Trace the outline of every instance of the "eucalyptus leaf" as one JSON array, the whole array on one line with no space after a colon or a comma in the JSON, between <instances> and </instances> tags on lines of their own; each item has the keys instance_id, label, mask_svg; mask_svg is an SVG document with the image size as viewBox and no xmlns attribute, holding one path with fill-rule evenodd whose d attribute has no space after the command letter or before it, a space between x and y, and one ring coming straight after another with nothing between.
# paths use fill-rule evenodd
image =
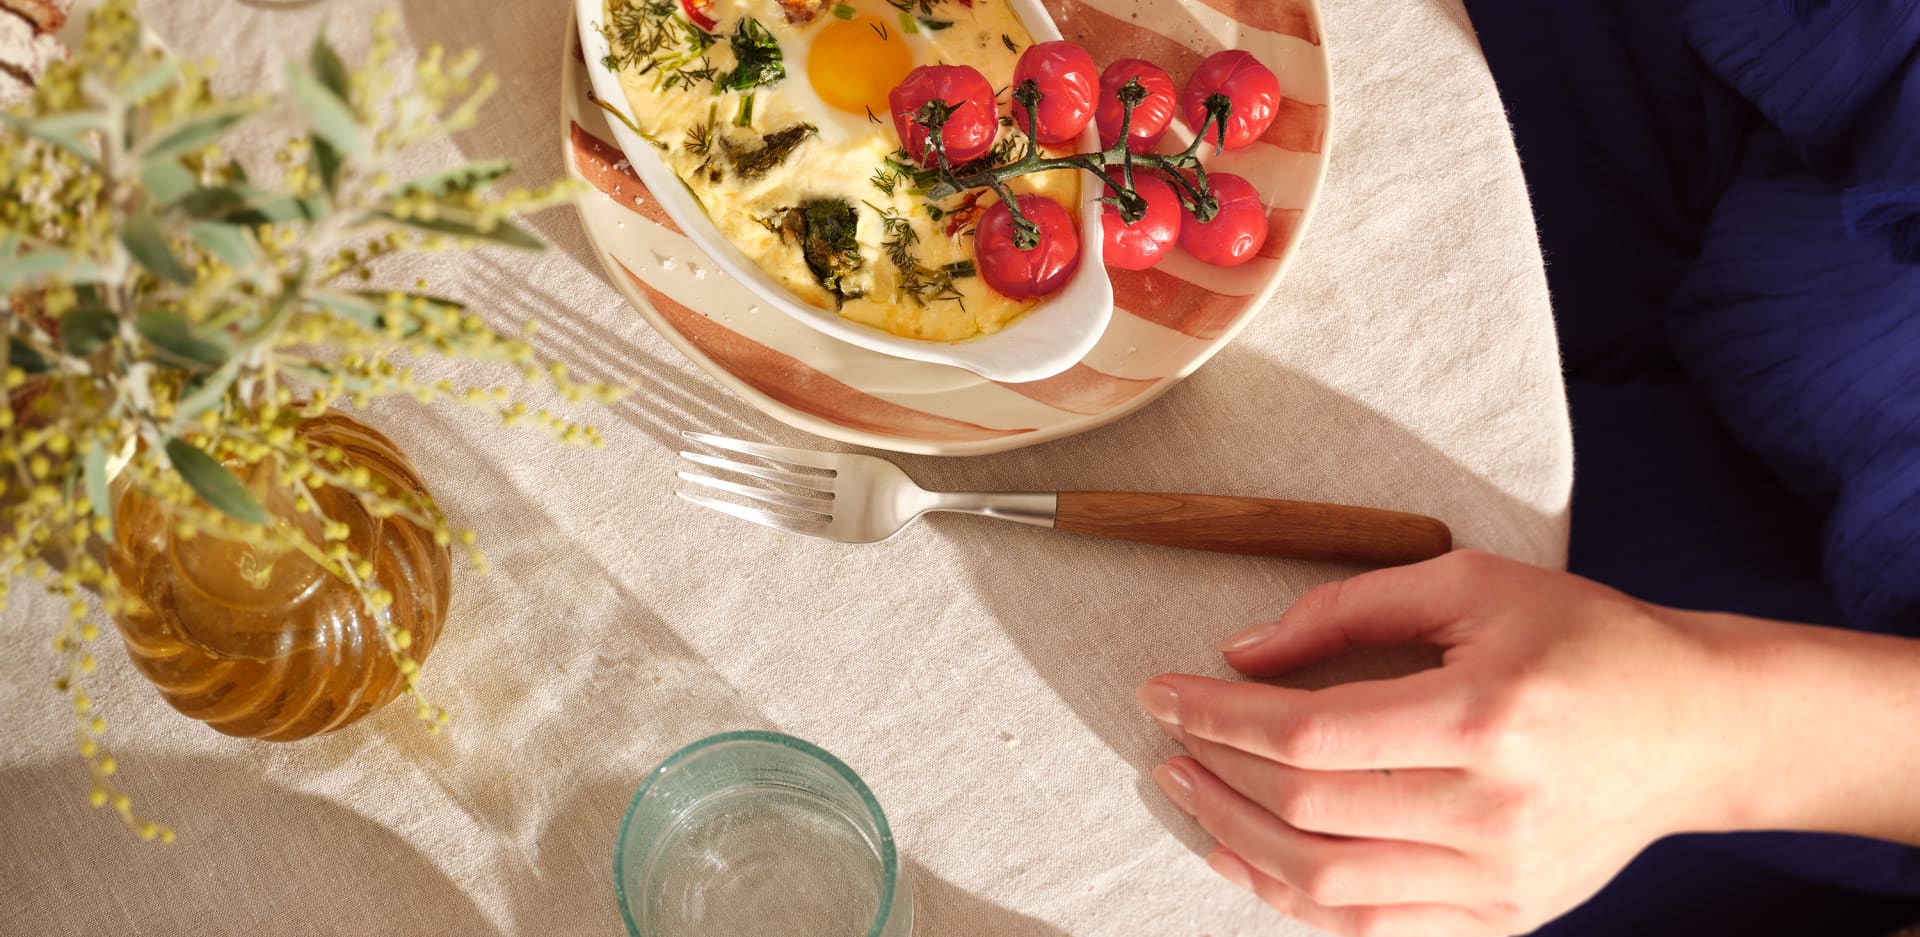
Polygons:
<instances>
[{"instance_id":1,"label":"eucalyptus leaf","mask_svg":"<svg viewBox=\"0 0 1920 937\"><path fill-rule=\"evenodd\" d=\"M315 163L318 169L325 191L330 195L337 193L340 170L343 162L338 150L325 139L316 134L309 139Z\"/></svg>"},{"instance_id":2,"label":"eucalyptus leaf","mask_svg":"<svg viewBox=\"0 0 1920 937\"><path fill-rule=\"evenodd\" d=\"M255 262L256 256L252 243L245 229L215 222L200 221L191 223L188 228L189 235L197 245L222 262L235 269L249 267Z\"/></svg>"},{"instance_id":3,"label":"eucalyptus leaf","mask_svg":"<svg viewBox=\"0 0 1920 937\"><path fill-rule=\"evenodd\" d=\"M137 261L151 272L176 284L185 285L191 282L191 275L175 255L167 240L166 233L153 216L143 213L130 215L121 225L120 239Z\"/></svg>"},{"instance_id":4,"label":"eucalyptus leaf","mask_svg":"<svg viewBox=\"0 0 1920 937\"><path fill-rule=\"evenodd\" d=\"M358 296L319 292L307 296L310 301L332 313L355 322L370 330L382 329L385 321L379 306Z\"/></svg>"},{"instance_id":5,"label":"eucalyptus leaf","mask_svg":"<svg viewBox=\"0 0 1920 937\"><path fill-rule=\"evenodd\" d=\"M61 343L65 353L72 357L85 358L113 339L118 330L119 318L111 310L98 306L83 306L71 310L61 317L59 329Z\"/></svg>"},{"instance_id":6,"label":"eucalyptus leaf","mask_svg":"<svg viewBox=\"0 0 1920 937\"><path fill-rule=\"evenodd\" d=\"M464 222L443 218L428 220L415 217L404 219L396 217L390 213L382 212L381 217L398 224L430 232L488 241L526 250L544 250L545 244L536 237L511 222L500 221L489 231L481 231L477 226Z\"/></svg>"},{"instance_id":7,"label":"eucalyptus leaf","mask_svg":"<svg viewBox=\"0 0 1920 937\"><path fill-rule=\"evenodd\" d=\"M163 207L172 205L197 187L197 181L192 173L170 156L146 163L141 172L142 183L155 203Z\"/></svg>"},{"instance_id":8,"label":"eucalyptus leaf","mask_svg":"<svg viewBox=\"0 0 1920 937\"><path fill-rule=\"evenodd\" d=\"M467 191L497 180L509 174L515 166L510 160L488 160L461 165L414 179L399 186L395 191L402 193L419 193L434 196L444 195L451 191Z\"/></svg>"},{"instance_id":9,"label":"eucalyptus leaf","mask_svg":"<svg viewBox=\"0 0 1920 937\"><path fill-rule=\"evenodd\" d=\"M196 332L183 316L170 310L153 310L141 314L135 321L136 331L147 341L184 363L216 367L225 364L231 352L231 342L223 332Z\"/></svg>"},{"instance_id":10,"label":"eucalyptus leaf","mask_svg":"<svg viewBox=\"0 0 1920 937\"><path fill-rule=\"evenodd\" d=\"M123 94L128 101L138 104L161 90L178 75L184 65L180 60L169 57L159 62L152 68L131 82L124 90Z\"/></svg>"},{"instance_id":11,"label":"eucalyptus leaf","mask_svg":"<svg viewBox=\"0 0 1920 937\"><path fill-rule=\"evenodd\" d=\"M210 144L228 129L251 114L249 110L226 110L177 124L141 149L140 158L146 163L195 151Z\"/></svg>"},{"instance_id":12,"label":"eucalyptus leaf","mask_svg":"<svg viewBox=\"0 0 1920 937\"><path fill-rule=\"evenodd\" d=\"M0 260L0 293L12 293L51 274L71 284L98 283L104 275L99 265L91 259L62 250L42 250L22 254Z\"/></svg>"},{"instance_id":13,"label":"eucalyptus leaf","mask_svg":"<svg viewBox=\"0 0 1920 937\"><path fill-rule=\"evenodd\" d=\"M85 134L104 131L107 125L106 113L96 111L79 111L32 119L28 119L7 113L0 113L0 121L20 132L66 150L91 165L97 163L98 156L94 148L87 141Z\"/></svg>"},{"instance_id":14,"label":"eucalyptus leaf","mask_svg":"<svg viewBox=\"0 0 1920 937\"><path fill-rule=\"evenodd\" d=\"M326 214L324 207L314 201L256 189L244 184L198 188L186 194L178 203L181 210L195 219L245 225L276 224L299 220L316 220Z\"/></svg>"},{"instance_id":15,"label":"eucalyptus leaf","mask_svg":"<svg viewBox=\"0 0 1920 937\"><path fill-rule=\"evenodd\" d=\"M109 497L107 462L106 454L99 442L96 440L89 445L84 458L84 481L88 499L95 517L105 519L108 526L106 537L110 539L112 535L113 510Z\"/></svg>"},{"instance_id":16,"label":"eucalyptus leaf","mask_svg":"<svg viewBox=\"0 0 1920 937\"><path fill-rule=\"evenodd\" d=\"M324 86L343 101L350 101L350 84L348 72L338 54L327 41L323 32L317 34L309 55L309 65L315 78Z\"/></svg>"},{"instance_id":17,"label":"eucalyptus leaf","mask_svg":"<svg viewBox=\"0 0 1920 937\"><path fill-rule=\"evenodd\" d=\"M211 456L191 443L177 437L166 440L164 448L172 465L192 490L211 506L238 520L263 525L269 522L266 512L233 474Z\"/></svg>"},{"instance_id":18,"label":"eucalyptus leaf","mask_svg":"<svg viewBox=\"0 0 1920 937\"><path fill-rule=\"evenodd\" d=\"M365 131L347 103L311 73L295 64L290 64L288 82L293 99L304 115L310 128L316 136L329 142L344 156L363 159L367 154L367 141Z\"/></svg>"},{"instance_id":19,"label":"eucalyptus leaf","mask_svg":"<svg viewBox=\"0 0 1920 937\"><path fill-rule=\"evenodd\" d=\"M316 37L309 54L308 65L318 82L343 102L351 102L350 79L344 64L333 48L327 43L323 29ZM313 156L325 189L329 195L336 193L342 160L340 152L325 138L316 133L311 138Z\"/></svg>"},{"instance_id":20,"label":"eucalyptus leaf","mask_svg":"<svg viewBox=\"0 0 1920 937\"><path fill-rule=\"evenodd\" d=\"M17 367L27 374L47 373L51 369L51 365L39 352L16 337L9 336L7 344L7 364L12 367Z\"/></svg>"},{"instance_id":21,"label":"eucalyptus leaf","mask_svg":"<svg viewBox=\"0 0 1920 937\"><path fill-rule=\"evenodd\" d=\"M197 419L203 413L219 404L235 380L241 359L237 357L231 359L217 370L209 374L197 375L188 381L183 394L175 410L175 423L183 423Z\"/></svg>"}]
</instances>

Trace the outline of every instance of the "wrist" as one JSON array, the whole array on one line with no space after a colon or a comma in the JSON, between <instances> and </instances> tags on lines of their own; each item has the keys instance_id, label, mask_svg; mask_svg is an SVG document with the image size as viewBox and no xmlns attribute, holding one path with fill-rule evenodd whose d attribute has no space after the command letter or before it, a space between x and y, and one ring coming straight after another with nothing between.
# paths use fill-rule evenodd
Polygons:
<instances>
[{"instance_id":1,"label":"wrist","mask_svg":"<svg viewBox=\"0 0 1920 937\"><path fill-rule=\"evenodd\" d=\"M1778 700L1768 692L1772 678L1764 672L1778 667L1779 641L1773 630L1779 623L1733 615L1653 607L1653 612L1683 637L1683 646L1694 659L1674 672L1687 684L1677 689L1679 701L1673 708L1675 750L1668 757L1679 766L1681 791L1660 834L1730 831L1769 828L1772 817L1785 809L1777 803L1780 791L1766 780L1772 771L1769 739L1778 737L1777 714L1772 711Z\"/></svg>"},{"instance_id":2,"label":"wrist","mask_svg":"<svg viewBox=\"0 0 1920 937\"><path fill-rule=\"evenodd\" d=\"M1708 655L1706 690L1728 701L1710 740L1729 755L1708 780L1699 829L1709 831L1784 829L1842 833L1912 841L1920 840L1920 808L1901 795L1920 780L1920 744L1912 728L1920 710L1920 641L1724 614L1679 612Z\"/></svg>"}]
</instances>

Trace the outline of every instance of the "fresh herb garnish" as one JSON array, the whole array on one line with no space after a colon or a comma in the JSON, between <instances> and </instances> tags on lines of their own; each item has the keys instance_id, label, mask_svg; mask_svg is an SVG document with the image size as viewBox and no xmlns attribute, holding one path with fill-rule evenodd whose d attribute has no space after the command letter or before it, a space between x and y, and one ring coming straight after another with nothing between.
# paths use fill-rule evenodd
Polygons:
<instances>
[{"instance_id":1,"label":"fresh herb garnish","mask_svg":"<svg viewBox=\"0 0 1920 937\"><path fill-rule=\"evenodd\" d=\"M987 153L952 170L952 175L963 178L1003 164L1012 160L1026 138L1016 130L1002 135L993 145Z\"/></svg>"},{"instance_id":2,"label":"fresh herb garnish","mask_svg":"<svg viewBox=\"0 0 1920 937\"><path fill-rule=\"evenodd\" d=\"M880 217L886 238L882 246L888 258L899 273L898 292L912 299L916 305L923 306L935 301L961 301L962 297L953 282L959 269L966 269L965 277L973 275L971 261L963 261L964 268L951 264L936 268L922 264L914 250L920 239L910 217L866 203Z\"/></svg>"},{"instance_id":3,"label":"fresh herb garnish","mask_svg":"<svg viewBox=\"0 0 1920 937\"><path fill-rule=\"evenodd\" d=\"M792 240L800 245L804 262L819 284L841 302L862 294L848 288L847 279L865 265L856 236L858 221L857 210L848 201L823 199L805 202L796 208L782 209L756 220L784 242Z\"/></svg>"},{"instance_id":4,"label":"fresh herb garnish","mask_svg":"<svg viewBox=\"0 0 1920 937\"><path fill-rule=\"evenodd\" d=\"M947 29L955 24L951 21L934 19L925 17L919 17L916 22L930 31L937 31Z\"/></svg>"},{"instance_id":5,"label":"fresh herb garnish","mask_svg":"<svg viewBox=\"0 0 1920 937\"><path fill-rule=\"evenodd\" d=\"M754 18L747 17L740 20L729 40L737 61L736 67L720 79L719 87L724 90L744 90L781 81L785 76L781 50L776 38Z\"/></svg>"},{"instance_id":6,"label":"fresh herb garnish","mask_svg":"<svg viewBox=\"0 0 1920 937\"><path fill-rule=\"evenodd\" d=\"M836 5L832 10L832 15L837 18L843 20L849 20L855 15L856 11L854 7L844 3Z\"/></svg>"},{"instance_id":7,"label":"fresh herb garnish","mask_svg":"<svg viewBox=\"0 0 1920 937\"><path fill-rule=\"evenodd\" d=\"M717 124L717 104L710 104L708 116L705 120L688 128L682 147L688 154L702 158L700 164L695 168L696 172L707 167L711 163L713 146L718 133Z\"/></svg>"},{"instance_id":8,"label":"fresh herb garnish","mask_svg":"<svg viewBox=\"0 0 1920 937\"><path fill-rule=\"evenodd\" d=\"M1002 33L1001 37L1003 44L1009 51L1017 54L1020 50L1018 45L1009 35Z\"/></svg>"},{"instance_id":9,"label":"fresh herb garnish","mask_svg":"<svg viewBox=\"0 0 1920 937\"><path fill-rule=\"evenodd\" d=\"M625 5L611 12L610 21L603 31L609 42L610 54L601 62L612 71L635 67L640 75L652 74L658 89L691 88L697 84L714 80L715 71L706 54L718 39L685 20L672 16L677 8L673 0L643 0L639 3Z\"/></svg>"},{"instance_id":10,"label":"fresh herb garnish","mask_svg":"<svg viewBox=\"0 0 1920 937\"><path fill-rule=\"evenodd\" d=\"M882 120L873 112L870 106L866 106L865 108L868 119L870 123L877 125L883 124Z\"/></svg>"},{"instance_id":11,"label":"fresh herb garnish","mask_svg":"<svg viewBox=\"0 0 1920 937\"><path fill-rule=\"evenodd\" d=\"M890 38L889 34L884 24L874 21L869 24L883 42Z\"/></svg>"},{"instance_id":12,"label":"fresh herb garnish","mask_svg":"<svg viewBox=\"0 0 1920 937\"><path fill-rule=\"evenodd\" d=\"M931 17L936 6L945 0L888 0L889 4L902 13L912 14L917 10L919 15Z\"/></svg>"},{"instance_id":13,"label":"fresh herb garnish","mask_svg":"<svg viewBox=\"0 0 1920 937\"><path fill-rule=\"evenodd\" d=\"M783 162L803 142L818 132L813 124L799 123L774 133L762 135L760 147L748 148L723 137L720 144L735 172L744 180L756 179Z\"/></svg>"},{"instance_id":14,"label":"fresh herb garnish","mask_svg":"<svg viewBox=\"0 0 1920 937\"><path fill-rule=\"evenodd\" d=\"M905 176L890 168L883 166L875 170L869 181L878 189L889 197L893 197L900 182L905 180Z\"/></svg>"},{"instance_id":15,"label":"fresh herb garnish","mask_svg":"<svg viewBox=\"0 0 1920 937\"><path fill-rule=\"evenodd\" d=\"M886 158L886 164L896 172L912 182L915 190L924 190L940 181L940 172L936 169L926 169L918 166L904 150L897 150Z\"/></svg>"},{"instance_id":16,"label":"fresh herb garnish","mask_svg":"<svg viewBox=\"0 0 1920 937\"><path fill-rule=\"evenodd\" d=\"M754 92L743 95L732 124L737 127L751 127L755 96Z\"/></svg>"},{"instance_id":17,"label":"fresh herb garnish","mask_svg":"<svg viewBox=\"0 0 1920 937\"><path fill-rule=\"evenodd\" d=\"M669 23L674 7L673 0L646 0L640 3L631 3L612 10L603 34L609 42L610 54L602 60L604 65L611 70L618 71L637 61L651 56L677 37L677 32Z\"/></svg>"}]
</instances>

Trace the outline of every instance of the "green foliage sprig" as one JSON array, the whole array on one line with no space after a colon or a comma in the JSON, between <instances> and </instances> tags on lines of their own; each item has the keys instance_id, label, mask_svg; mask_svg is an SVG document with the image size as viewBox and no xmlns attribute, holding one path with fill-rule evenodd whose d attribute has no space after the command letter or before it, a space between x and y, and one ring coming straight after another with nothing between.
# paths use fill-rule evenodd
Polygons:
<instances>
[{"instance_id":1,"label":"green foliage sprig","mask_svg":"<svg viewBox=\"0 0 1920 937\"><path fill-rule=\"evenodd\" d=\"M551 384L567 402L614 400L620 389L570 381L563 366L540 361L526 340L501 334L462 303L424 290L375 288L376 270L395 255L489 244L538 250L543 244L511 216L566 200L572 187L504 188L507 161L476 162L402 181L388 170L402 150L473 126L496 81L478 74L478 56L429 49L410 70L397 67L396 15L381 17L365 61L350 70L322 37L288 71L286 97L307 128L278 151L273 166L248 168L221 149L226 134L271 103L263 96L221 97L209 90L210 64L182 60L149 42L128 0L112 0L90 14L77 55L49 71L32 100L0 121L0 295L8 296L0 364L9 406L0 410L0 606L10 579L23 572L66 599L70 612L52 642L63 663L55 686L71 698L79 747L93 775L92 803L113 808L142 837L172 840L173 832L134 813L101 737L107 727L84 688L97 632L80 593L97 591L110 615L135 601L89 544L112 535L112 492L130 489L167 507L176 538L210 535L242 542L271 557L294 550L353 586L378 621L419 716L436 729L448 716L421 696L407 638L390 620L391 594L372 580L369 558L354 555L344 524L328 520L317 543L289 524L276 524L228 466L271 466L271 481L293 493L295 510L319 512L316 490L346 488L377 517L402 517L426 529L442 545L475 543L472 531L454 531L431 499L396 492L296 435L301 420L387 395L456 400L497 414L504 423L536 422L564 443L599 444L595 430L512 400L508 388L422 380L392 358L494 361Z\"/></svg>"}]
</instances>

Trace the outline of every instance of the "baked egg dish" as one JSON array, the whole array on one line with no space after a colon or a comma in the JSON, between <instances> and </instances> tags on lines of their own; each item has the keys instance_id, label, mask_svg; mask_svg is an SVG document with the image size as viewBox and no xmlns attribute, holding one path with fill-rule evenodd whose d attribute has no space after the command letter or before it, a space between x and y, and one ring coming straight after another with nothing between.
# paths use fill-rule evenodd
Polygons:
<instances>
[{"instance_id":1,"label":"baked egg dish","mask_svg":"<svg viewBox=\"0 0 1920 937\"><path fill-rule=\"evenodd\" d=\"M938 202L927 199L920 167L906 156L889 114L888 94L919 65L967 65L980 70L1004 96L1018 58L1033 40L1003 0L609 0L603 29L612 51L604 63L621 78L630 123L697 198L717 230L751 261L802 301L898 336L933 341L958 341L999 331L1037 303L997 293L979 277L973 258L974 224L998 196L989 191L968 191ZM1012 194L1040 194L1077 215L1080 181L1072 169L1027 174L1007 181ZM975 162L1001 162L1027 144L1004 118L993 149Z\"/></svg>"}]
</instances>

